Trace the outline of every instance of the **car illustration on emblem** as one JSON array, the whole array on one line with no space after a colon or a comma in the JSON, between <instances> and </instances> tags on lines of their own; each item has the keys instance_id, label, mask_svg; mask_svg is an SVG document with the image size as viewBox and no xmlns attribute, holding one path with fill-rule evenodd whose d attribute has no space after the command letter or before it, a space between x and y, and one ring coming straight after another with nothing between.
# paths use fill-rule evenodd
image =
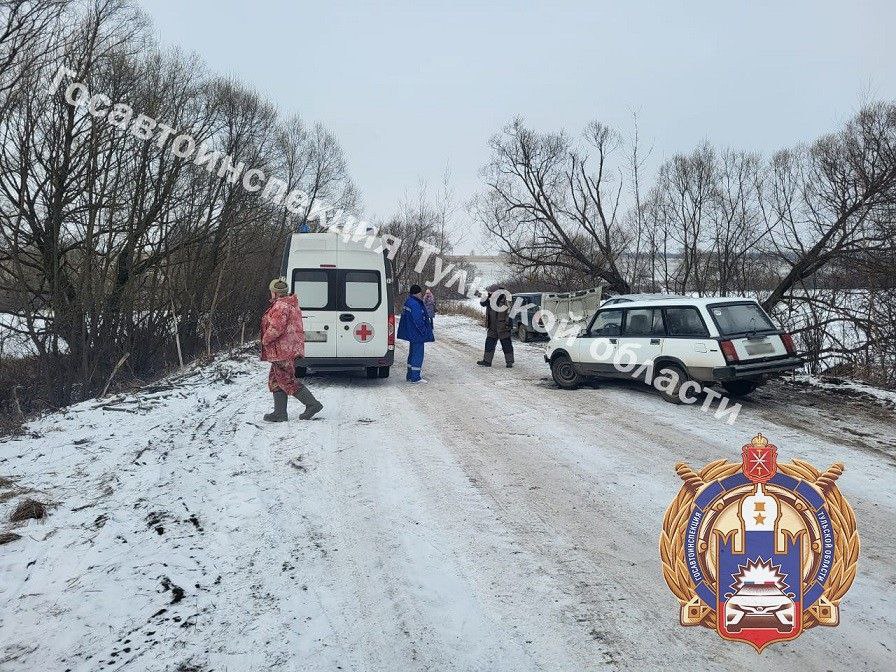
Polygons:
<instances>
[{"instance_id":1,"label":"car illustration on emblem","mask_svg":"<svg viewBox=\"0 0 896 672\"><path fill-rule=\"evenodd\" d=\"M730 632L739 632L744 628L771 628L783 633L792 632L794 625L794 602L774 583L747 583L738 590L727 602L725 606L726 629Z\"/></svg>"}]
</instances>

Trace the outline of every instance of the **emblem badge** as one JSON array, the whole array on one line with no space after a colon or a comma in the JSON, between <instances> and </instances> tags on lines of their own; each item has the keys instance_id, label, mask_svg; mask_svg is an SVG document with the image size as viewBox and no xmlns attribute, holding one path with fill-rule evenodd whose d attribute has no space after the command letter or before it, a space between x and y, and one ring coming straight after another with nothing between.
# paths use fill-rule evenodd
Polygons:
<instances>
[{"instance_id":1,"label":"emblem badge","mask_svg":"<svg viewBox=\"0 0 896 672\"><path fill-rule=\"evenodd\" d=\"M687 626L699 625L715 629L722 638L750 643L758 652L771 643L795 639L806 629L819 625L838 626L840 602L854 580L860 544L853 511L834 483L845 467L837 462L823 473L802 459L778 465L776 447L760 434L742 448L742 463L715 460L696 472L681 462L675 468L685 484L665 513L660 548L664 578L680 603L680 624Z\"/></svg>"}]
</instances>

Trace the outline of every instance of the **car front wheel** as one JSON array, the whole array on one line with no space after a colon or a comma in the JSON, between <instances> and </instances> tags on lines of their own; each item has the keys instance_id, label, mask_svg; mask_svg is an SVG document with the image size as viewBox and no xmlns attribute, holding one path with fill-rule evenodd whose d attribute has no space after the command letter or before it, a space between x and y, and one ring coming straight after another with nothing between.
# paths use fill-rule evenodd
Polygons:
<instances>
[{"instance_id":1,"label":"car front wheel","mask_svg":"<svg viewBox=\"0 0 896 672\"><path fill-rule=\"evenodd\" d=\"M569 356L565 355L560 355L552 360L551 365L551 371L553 379L558 386L564 389L575 389L581 384L582 378L575 368Z\"/></svg>"},{"instance_id":2,"label":"car front wheel","mask_svg":"<svg viewBox=\"0 0 896 672\"><path fill-rule=\"evenodd\" d=\"M520 341L524 343L528 341L528 331L522 321L517 328L517 336Z\"/></svg>"}]
</instances>

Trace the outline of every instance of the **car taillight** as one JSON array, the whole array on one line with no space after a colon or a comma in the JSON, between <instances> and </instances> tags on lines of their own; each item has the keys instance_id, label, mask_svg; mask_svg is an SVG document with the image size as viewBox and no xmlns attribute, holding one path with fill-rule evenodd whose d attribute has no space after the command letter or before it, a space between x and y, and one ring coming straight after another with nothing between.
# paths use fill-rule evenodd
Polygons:
<instances>
[{"instance_id":1,"label":"car taillight","mask_svg":"<svg viewBox=\"0 0 896 672\"><path fill-rule=\"evenodd\" d=\"M390 313L388 317L388 342L387 340L389 350L394 350L395 342L395 314Z\"/></svg>"},{"instance_id":2,"label":"car taillight","mask_svg":"<svg viewBox=\"0 0 896 672\"><path fill-rule=\"evenodd\" d=\"M791 334L785 332L780 335L781 340L787 352L792 355L795 354L796 351L792 336Z\"/></svg>"},{"instance_id":3,"label":"car taillight","mask_svg":"<svg viewBox=\"0 0 896 672\"><path fill-rule=\"evenodd\" d=\"M734 345L732 341L728 340L721 340L720 345L721 349L727 363L735 363L739 361L739 358Z\"/></svg>"}]
</instances>

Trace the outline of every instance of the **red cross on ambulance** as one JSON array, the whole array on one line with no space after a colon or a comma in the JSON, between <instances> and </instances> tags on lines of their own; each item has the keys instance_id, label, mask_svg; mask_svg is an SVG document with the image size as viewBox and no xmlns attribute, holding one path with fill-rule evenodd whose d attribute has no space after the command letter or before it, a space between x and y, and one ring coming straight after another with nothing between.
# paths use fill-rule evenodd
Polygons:
<instances>
[{"instance_id":1,"label":"red cross on ambulance","mask_svg":"<svg viewBox=\"0 0 896 672\"><path fill-rule=\"evenodd\" d=\"M361 323L356 326L353 333L356 340L362 343L365 343L373 338L374 332L373 328L368 323Z\"/></svg>"}]
</instances>

